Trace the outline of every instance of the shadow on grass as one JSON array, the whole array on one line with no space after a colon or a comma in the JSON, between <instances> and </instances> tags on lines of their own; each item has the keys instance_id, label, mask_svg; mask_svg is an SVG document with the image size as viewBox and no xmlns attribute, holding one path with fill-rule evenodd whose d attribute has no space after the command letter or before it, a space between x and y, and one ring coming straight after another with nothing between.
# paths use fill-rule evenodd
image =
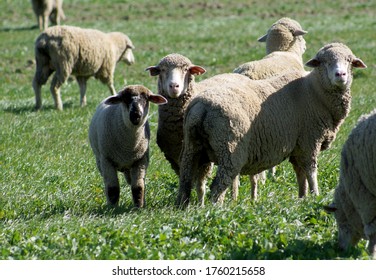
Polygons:
<instances>
[{"instance_id":1,"label":"shadow on grass","mask_svg":"<svg viewBox=\"0 0 376 280\"><path fill-rule=\"evenodd\" d=\"M37 25L33 25L31 26L15 27L4 27L0 28L0 32L7 32L20 31L24 31L38 29L38 26Z\"/></svg>"},{"instance_id":2,"label":"shadow on grass","mask_svg":"<svg viewBox=\"0 0 376 280\"><path fill-rule=\"evenodd\" d=\"M340 251L336 240L324 242L321 245L308 240L291 240L287 246L283 249L272 251L267 251L259 245L255 245L250 249L241 248L233 251L231 255L230 259L247 259L270 260L325 260L348 259L356 259L361 257L361 249L354 247L345 252Z\"/></svg>"},{"instance_id":3,"label":"shadow on grass","mask_svg":"<svg viewBox=\"0 0 376 280\"><path fill-rule=\"evenodd\" d=\"M56 107L52 104L43 106L40 110L35 110L35 109L34 105L27 104L23 105L20 105L13 103L6 106L4 106L3 111L17 115L22 115L28 113L35 112L52 111L56 111ZM73 106L73 101L69 101L64 103L64 107L65 109L74 107Z\"/></svg>"}]
</instances>

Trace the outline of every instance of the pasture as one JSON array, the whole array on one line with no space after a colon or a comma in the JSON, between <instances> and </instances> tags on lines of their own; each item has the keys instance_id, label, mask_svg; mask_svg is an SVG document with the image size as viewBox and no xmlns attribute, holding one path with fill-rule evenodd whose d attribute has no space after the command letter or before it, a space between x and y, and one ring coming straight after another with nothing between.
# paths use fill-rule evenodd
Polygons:
<instances>
[{"instance_id":1,"label":"pasture","mask_svg":"<svg viewBox=\"0 0 376 280\"><path fill-rule=\"evenodd\" d=\"M221 73L230 72L241 63L262 58L265 54L265 45L256 41L275 21L284 16L297 20L308 33L305 37L308 46L303 59L308 62L325 43L336 41L344 42L369 68L362 70L355 69L352 90L352 108L330 149L319 155L319 196L299 199L295 175L289 162L278 165L275 178L268 178L265 184L259 186L259 201L253 202L250 198L250 186L248 178L242 177L238 202L232 202L229 191L223 207L213 207L209 200L209 188L204 209L195 207L194 203L185 211L177 210L174 205L178 188L178 179L161 153L155 141L158 115L156 106L151 104L150 121L152 135L150 164L146 180L146 209L133 210L130 188L119 173L121 184L120 206L115 209L107 207L102 182L88 140L88 127L97 104L109 94L107 87L93 78L88 81L87 96L88 105L84 108L79 107L79 87L74 79L68 81L61 89L64 111L55 111L49 89L50 81L42 88L43 108L40 112L33 111L35 103L32 84L35 68L33 44L39 33L30 2L22 0L1 0L0 6L0 259L198 259L368 259L365 240L347 252L337 250L337 230L334 217L324 212L322 206L330 203L338 180L341 147L361 114L370 112L376 105L376 18L376 1L355 1L336 0L330 1L275 1L267 0L177 1L64 0L64 10L67 17L63 24L109 31L121 31L129 35L136 48L134 52L136 63L131 66L119 63L115 75L115 86L118 91L126 84L142 84L156 92L158 81L143 70L147 67L156 64L166 54L177 52L189 57L193 63L204 67L207 71L199 80Z\"/></svg>"}]
</instances>

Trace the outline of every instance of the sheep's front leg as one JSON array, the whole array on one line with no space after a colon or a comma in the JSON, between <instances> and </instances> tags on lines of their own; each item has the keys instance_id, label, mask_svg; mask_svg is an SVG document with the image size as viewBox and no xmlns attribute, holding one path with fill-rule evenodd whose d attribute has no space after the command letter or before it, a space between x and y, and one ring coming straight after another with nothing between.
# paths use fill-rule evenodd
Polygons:
<instances>
[{"instance_id":1,"label":"sheep's front leg","mask_svg":"<svg viewBox=\"0 0 376 280\"><path fill-rule=\"evenodd\" d=\"M297 182L299 187L299 198L302 198L306 196L308 192L308 183L305 171L304 170L297 161L296 158L292 157L290 157L290 161L293 166L293 168L295 172L297 178Z\"/></svg>"},{"instance_id":2,"label":"sheep's front leg","mask_svg":"<svg viewBox=\"0 0 376 280\"><path fill-rule=\"evenodd\" d=\"M144 197L145 189L145 185L146 167L141 164L131 168L130 172L131 180L131 188L134 206L138 208L144 207L145 203L145 195Z\"/></svg>"},{"instance_id":3,"label":"sheep's front leg","mask_svg":"<svg viewBox=\"0 0 376 280\"><path fill-rule=\"evenodd\" d=\"M250 180L251 184L251 196L252 200L256 201L258 197L257 198L258 186L258 180L259 176L261 173L254 175L249 175ZM265 171L264 172L265 174Z\"/></svg>"},{"instance_id":4,"label":"sheep's front leg","mask_svg":"<svg viewBox=\"0 0 376 280\"><path fill-rule=\"evenodd\" d=\"M101 161L101 170L104 182L105 188L105 192L107 200L107 204L113 206L117 206L119 201L120 193L120 188L118 179L117 175L117 171L107 160L103 159Z\"/></svg>"},{"instance_id":5,"label":"sheep's front leg","mask_svg":"<svg viewBox=\"0 0 376 280\"><path fill-rule=\"evenodd\" d=\"M79 85L80 91L80 103L81 107L87 106L86 105L87 103L86 98L87 80L89 79L86 77L76 77L77 81Z\"/></svg>"}]
</instances>

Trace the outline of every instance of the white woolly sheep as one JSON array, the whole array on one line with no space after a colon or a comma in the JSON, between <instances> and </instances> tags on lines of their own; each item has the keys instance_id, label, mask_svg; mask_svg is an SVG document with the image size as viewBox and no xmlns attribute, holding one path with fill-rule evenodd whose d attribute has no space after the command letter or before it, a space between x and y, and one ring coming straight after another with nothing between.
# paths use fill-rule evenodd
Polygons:
<instances>
[{"instance_id":1,"label":"white woolly sheep","mask_svg":"<svg viewBox=\"0 0 376 280\"><path fill-rule=\"evenodd\" d=\"M149 152L150 130L148 120L149 101L158 104L164 104L168 101L163 97L159 95L154 95L150 90L143 86L139 85L133 85L126 87L115 96L111 96L104 100L98 107L92 119L89 129L89 138L91 146L96 158L97 166L103 178L105 187L105 192L107 199L108 205L117 205L119 200L120 190L117 174L118 170L123 173L128 183L131 187L134 205L136 207L143 207L145 200L144 194L145 182L145 177L149 161Z\"/></svg>"},{"instance_id":2,"label":"white woolly sheep","mask_svg":"<svg viewBox=\"0 0 376 280\"><path fill-rule=\"evenodd\" d=\"M352 67L363 68L367 67L360 59L356 58L348 47L338 42L324 46L306 65L314 68L310 73L300 72L291 72L278 77L256 81L239 74L224 74L213 77L215 86L199 94L188 106L184 121L184 142L181 160L180 184L177 204L181 207L186 207L189 202L192 185L192 178L196 178L199 162L208 158L218 166L217 174L211 186L212 203L222 203L227 187L232 184L238 174L248 174L253 175L277 165L288 157L294 168L299 186L299 197L306 196L309 187L313 194L319 194L317 179L317 157L321 149L328 148L340 126L350 109L351 95ZM257 185L253 185L252 195L257 194Z\"/></svg>"},{"instance_id":3,"label":"white woolly sheep","mask_svg":"<svg viewBox=\"0 0 376 280\"><path fill-rule=\"evenodd\" d=\"M376 109L369 114L360 118L357 125L352 131L342 149L341 158L339 183L335 191L334 203L325 209L334 213L338 228L338 239L339 245L342 250L346 250L351 246L355 246L361 238L369 239L368 248L372 258L376 259L376 160Z\"/></svg>"},{"instance_id":4,"label":"white woolly sheep","mask_svg":"<svg viewBox=\"0 0 376 280\"><path fill-rule=\"evenodd\" d=\"M37 18L38 25L40 31L44 30L48 28L49 20L50 19L53 25L60 25L60 20L64 20L65 19L65 15L62 7L63 3L63 0L31 0L33 10Z\"/></svg>"},{"instance_id":5,"label":"white woolly sheep","mask_svg":"<svg viewBox=\"0 0 376 280\"><path fill-rule=\"evenodd\" d=\"M303 37L307 32L303 30L300 24L296 21L289 18L282 18L274 23L268 31L267 34L258 39L261 42L266 42L266 49L267 55L263 59L245 63L236 68L233 72L245 75L254 80L264 79L281 74L288 71L304 71L302 56L306 49L306 43Z\"/></svg>"},{"instance_id":6,"label":"white woolly sheep","mask_svg":"<svg viewBox=\"0 0 376 280\"><path fill-rule=\"evenodd\" d=\"M33 81L33 85L36 101L36 110L40 109L42 105L41 94L41 88L47 81L50 75L55 72L52 80L50 89L57 109L62 111L63 107L60 95L60 88L70 75L75 75L80 88L81 102L81 106L86 106L86 84L88 79L93 76L108 86L110 92L114 95L116 91L113 84L113 80L115 68L118 61L122 60L129 64L134 64L134 58L132 50L134 48L133 44L127 35L119 32L104 33L100 31L92 29L86 29L70 26L55 26L49 28L40 34L35 43L36 72Z\"/></svg>"},{"instance_id":7,"label":"white woolly sheep","mask_svg":"<svg viewBox=\"0 0 376 280\"><path fill-rule=\"evenodd\" d=\"M303 36L308 31L303 30L300 24L296 21L290 18L284 17L279 20L272 25L266 34L258 39L261 42L266 42L266 53L269 54L262 59L245 63L233 70L233 72L245 75L253 80L265 79L291 71L304 71L303 61L302 56L306 49L306 43ZM265 182L266 175L264 171L257 176ZM272 167L271 174L275 174L275 167Z\"/></svg>"},{"instance_id":8,"label":"white woolly sheep","mask_svg":"<svg viewBox=\"0 0 376 280\"><path fill-rule=\"evenodd\" d=\"M194 75L200 75L205 73L206 71L203 67L193 64L189 59L182 55L174 53L166 56L161 59L157 65L149 67L145 70L149 71L151 76L158 76L158 94L162 95L168 100L168 104L158 107L159 116L157 134L157 144L171 165L172 168L179 177L180 171L180 155L182 147L183 135L183 117L186 109L191 100L199 92L199 85L195 82ZM203 204L203 197L204 197L206 177L211 168L211 163L201 169L201 173L197 182L197 190L200 204Z\"/></svg>"}]
</instances>

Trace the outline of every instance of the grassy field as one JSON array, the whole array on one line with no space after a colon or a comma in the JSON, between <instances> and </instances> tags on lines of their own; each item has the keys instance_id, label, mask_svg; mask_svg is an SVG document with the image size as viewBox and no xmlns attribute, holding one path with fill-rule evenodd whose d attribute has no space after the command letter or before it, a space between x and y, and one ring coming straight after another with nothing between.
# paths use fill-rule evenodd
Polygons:
<instances>
[{"instance_id":1,"label":"grassy field","mask_svg":"<svg viewBox=\"0 0 376 280\"><path fill-rule=\"evenodd\" d=\"M34 95L31 84L35 70L33 43L39 33L29 0L1 0L0 6L0 259L333 259L368 259L365 240L348 252L339 252L336 243L337 230L334 218L323 211L322 206L331 202L338 179L340 149L360 115L376 108L376 51L375 22L376 6L375 1L284 1L258 0L222 1L142 0L138 1L64 0L65 24L111 31L117 30L127 33L135 45L136 65L119 64L116 71L115 86L118 90L125 84L142 84L156 92L156 79L143 70L155 64L168 53L177 52L189 57L193 62L206 68L207 72L201 79L232 70L242 63L264 57L265 45L257 42L257 38L265 33L271 24L283 16L293 17L309 32L305 37L308 46L303 61L310 59L324 44L335 41L345 42L367 65L367 70L354 70L352 109L330 150L323 152L319 158L319 176L320 196L297 199L298 191L293 170L287 162L277 166L276 178L268 178L265 185L260 186L258 202L251 202L249 179L242 178L238 203L228 197L223 207L214 207L207 201L204 209L192 205L187 211L179 211L174 206L179 181L154 142L158 116L156 106L151 105L150 120L152 132L151 161L147 176L146 209L133 210L130 189L120 175L122 187L119 208L111 209L106 206L102 183L87 137L89 123L98 103L109 94L107 87L93 79L89 80L87 93L88 107L79 108L79 91L77 83L73 80L62 86L63 112L54 111L48 83L43 89L43 110L34 112Z\"/></svg>"}]
</instances>

